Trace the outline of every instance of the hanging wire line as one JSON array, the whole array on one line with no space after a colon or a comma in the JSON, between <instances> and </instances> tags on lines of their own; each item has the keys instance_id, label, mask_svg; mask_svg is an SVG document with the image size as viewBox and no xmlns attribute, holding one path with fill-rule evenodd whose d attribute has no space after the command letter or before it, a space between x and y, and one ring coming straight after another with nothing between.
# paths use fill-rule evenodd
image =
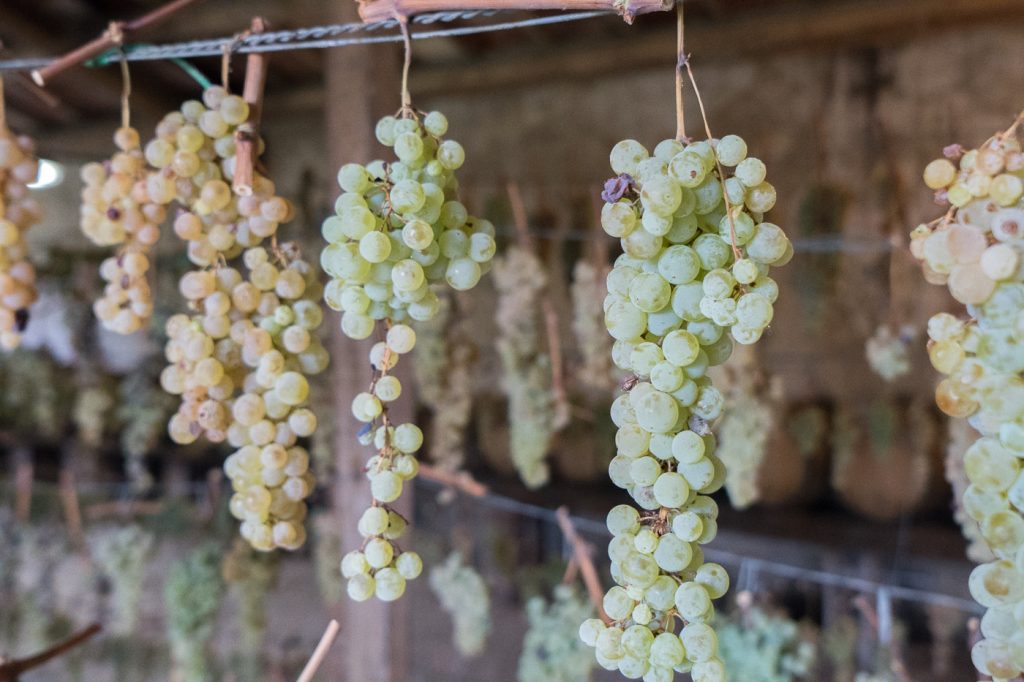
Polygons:
<instances>
[{"instance_id":1,"label":"hanging wire line","mask_svg":"<svg viewBox=\"0 0 1024 682\"><path fill-rule=\"evenodd\" d=\"M236 53L274 52L305 49L321 49L354 45L399 42L403 40L397 19L389 19L371 23L356 22L268 32L250 35L237 43ZM616 16L613 11L595 10L551 15L476 25L411 31L411 38L415 40L466 35L571 22L605 16ZM125 46L128 61L179 59L221 55L225 45L235 42L235 37L218 38L158 45ZM418 15L410 19L410 24L416 26L430 26L498 15L499 10L469 10L465 11L446 11ZM0 60L0 70L29 70L43 67L52 62L54 58ZM109 51L91 61L96 65L106 65L117 61L119 57Z\"/></svg>"},{"instance_id":2,"label":"hanging wire line","mask_svg":"<svg viewBox=\"0 0 1024 682\"><path fill-rule=\"evenodd\" d=\"M702 548L707 559L738 568L740 577L736 583L739 588L748 588L757 581L750 576L767 575L876 595L881 593L900 600L953 608L970 614L984 614L984 608L971 600L944 593L869 580L845 574L807 568L711 548ZM478 503L489 508L558 525L558 517L555 509L525 502L490 491L482 497L463 496L468 504ZM138 498L137 494L127 482L77 482L76 488L80 494L109 496L126 503ZM203 501L210 493L209 482L195 481L174 486L178 493L195 502ZM595 519L571 515L571 520L576 529L590 535L606 537L609 533L604 523ZM443 489L446 484L417 477L416 485ZM48 487L37 482L37 487Z\"/></svg>"},{"instance_id":3,"label":"hanging wire line","mask_svg":"<svg viewBox=\"0 0 1024 682\"><path fill-rule=\"evenodd\" d=\"M980 614L984 613L984 608L971 600L939 592L900 586L856 577L844 574L834 573L751 557L712 548L702 548L706 558L713 561L738 567L744 575L765 574L860 592L875 594L886 593L891 597L909 601L953 608L964 612ZM556 510L490 492L482 497L465 497L469 504L476 501L485 506L517 515L558 524ZM574 526L583 532L608 537L609 533L603 522L594 519L571 516ZM441 482L417 479L418 484L436 487L445 487Z\"/></svg>"}]
</instances>

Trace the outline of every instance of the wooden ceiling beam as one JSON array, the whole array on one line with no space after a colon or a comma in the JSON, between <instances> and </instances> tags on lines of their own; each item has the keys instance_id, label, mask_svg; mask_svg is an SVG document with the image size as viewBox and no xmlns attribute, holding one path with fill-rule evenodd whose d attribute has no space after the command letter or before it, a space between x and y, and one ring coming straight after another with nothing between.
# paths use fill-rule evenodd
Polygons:
<instances>
[{"instance_id":1,"label":"wooden ceiling beam","mask_svg":"<svg viewBox=\"0 0 1024 682\"><path fill-rule=\"evenodd\" d=\"M891 45L925 33L960 28L970 24L1024 24L1024 15L1020 0L885 0L843 0L839 2L810 2L784 8L746 12L721 21L695 20L687 24L686 49L703 61L810 50L834 50L854 47ZM655 66L671 68L676 48L675 31L667 28L648 31L632 38L526 51L510 49L499 54L463 63L419 67L411 80L415 95L431 95L490 90L527 85L553 80L573 80Z\"/></svg>"},{"instance_id":2,"label":"wooden ceiling beam","mask_svg":"<svg viewBox=\"0 0 1024 682\"><path fill-rule=\"evenodd\" d=\"M87 68L77 66L77 73L72 77L62 79L48 91L70 107L88 114L119 111L122 85L120 75L116 68L106 69ZM5 56L13 58L18 57L51 56L61 52L67 47L54 39L54 33L18 14L14 10L5 11L0 27L0 35L9 49L5 51ZM135 89L132 96L132 109L145 117L154 119L163 114L167 107L163 97L152 92L143 86Z\"/></svg>"}]
</instances>

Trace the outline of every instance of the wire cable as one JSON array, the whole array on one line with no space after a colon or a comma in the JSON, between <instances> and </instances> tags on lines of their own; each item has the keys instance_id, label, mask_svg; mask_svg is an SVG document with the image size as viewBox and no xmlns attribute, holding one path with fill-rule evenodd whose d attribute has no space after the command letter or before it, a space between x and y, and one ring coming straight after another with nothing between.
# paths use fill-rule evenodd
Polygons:
<instances>
[{"instance_id":1,"label":"wire cable","mask_svg":"<svg viewBox=\"0 0 1024 682\"><path fill-rule=\"evenodd\" d=\"M705 546L703 550L706 559L737 567L743 572L766 574L798 581L804 581L824 586L844 588L853 591L873 594L886 593L893 598L920 603L948 607L972 614L983 614L985 609L974 601L944 593L896 585L835 573L746 556ZM490 492L481 498L464 496L471 505L475 500L487 507L514 514L557 524L556 510ZM571 519L577 529L592 535L608 536L609 532L602 521L572 515ZM416 479L418 484L444 488L444 484L433 481Z\"/></svg>"},{"instance_id":2,"label":"wire cable","mask_svg":"<svg viewBox=\"0 0 1024 682\"><path fill-rule=\"evenodd\" d=\"M381 22L365 23L358 22L318 26L253 34L238 42L233 52L238 53L274 52L307 49L322 49L355 45L399 42L403 40L397 20L389 19ZM484 24L431 29L411 32L412 39L416 40L467 35L572 22L604 16L616 16L613 11L595 10L542 16ZM221 55L225 45L235 42L235 37L228 37L155 45L125 45L128 61L139 61L181 59ZM436 12L414 16L409 22L415 26L431 26L499 15L499 10L469 10ZM30 70L43 67L52 62L55 58L30 58L0 61L0 70ZM105 65L119 61L119 55L107 52L91 61L95 65Z\"/></svg>"}]
</instances>

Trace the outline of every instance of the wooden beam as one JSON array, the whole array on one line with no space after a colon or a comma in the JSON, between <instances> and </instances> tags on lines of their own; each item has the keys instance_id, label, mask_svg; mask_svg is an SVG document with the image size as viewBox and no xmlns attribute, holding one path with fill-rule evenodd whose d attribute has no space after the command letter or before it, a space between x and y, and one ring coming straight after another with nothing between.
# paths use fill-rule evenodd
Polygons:
<instances>
[{"instance_id":1,"label":"wooden beam","mask_svg":"<svg viewBox=\"0 0 1024 682\"><path fill-rule=\"evenodd\" d=\"M1020 0L885 0L845 0L831 3L817 2L781 9L747 12L722 21L688 20L686 37L687 49L699 62L809 50L834 51L853 47L895 45L910 38L945 30L960 30L971 24L1024 25L1024 12ZM606 74L620 74L636 69L662 66L669 70L675 63L676 33L666 20L664 28L615 40L525 51L511 49L469 62L418 67L412 82L414 96L500 90L555 80L576 81Z\"/></svg>"},{"instance_id":2,"label":"wooden beam","mask_svg":"<svg viewBox=\"0 0 1024 682\"><path fill-rule=\"evenodd\" d=\"M90 114L109 111L113 114L120 110L121 78L117 69L88 69L82 68L75 77L62 79L50 92L61 101L78 111ZM6 40L5 57L49 56L64 49L60 41L53 39L56 34L10 10L5 10L0 27ZM132 112L149 120L158 120L169 108L158 88L148 88L139 83L132 95ZM111 135L119 119L112 118L110 124Z\"/></svg>"},{"instance_id":3,"label":"wooden beam","mask_svg":"<svg viewBox=\"0 0 1024 682\"><path fill-rule=\"evenodd\" d=\"M981 25L1024 25L1024 15L1019 0L888 0L883 4L870 0L845 0L782 10L750 12L723 21L695 20L687 21L687 50L701 63L773 53L838 50L870 46L890 46L920 35ZM666 20L664 28L633 33L639 29L620 29L624 37L573 43L564 46L529 49L518 47L495 51L492 56L432 64L417 62L411 81L414 99L418 96L456 95L530 86L550 81L576 81L647 68L673 68L676 45L675 28ZM300 86L275 94L267 100L267 110L282 113L323 108L325 98L324 89L319 86ZM389 48L382 45L371 48L379 55Z\"/></svg>"}]
</instances>

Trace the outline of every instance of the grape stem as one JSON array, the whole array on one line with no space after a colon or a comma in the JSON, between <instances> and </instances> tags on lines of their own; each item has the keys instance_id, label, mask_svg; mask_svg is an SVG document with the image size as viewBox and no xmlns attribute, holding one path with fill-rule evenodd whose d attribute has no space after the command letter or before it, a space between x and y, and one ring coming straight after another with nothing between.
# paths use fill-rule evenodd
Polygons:
<instances>
[{"instance_id":1,"label":"grape stem","mask_svg":"<svg viewBox=\"0 0 1024 682\"><path fill-rule=\"evenodd\" d=\"M234 35L233 39L222 46L221 75L222 86L226 92L230 92L230 77L231 67L230 63L231 57L237 48L249 35L249 31L247 30Z\"/></svg>"},{"instance_id":2,"label":"grape stem","mask_svg":"<svg viewBox=\"0 0 1024 682\"><path fill-rule=\"evenodd\" d=\"M328 625L325 631L314 650L313 654L297 678L297 682L311 682L314 678L315 674L323 662L331 648L340 630L340 626L337 620L332 619Z\"/></svg>"},{"instance_id":3,"label":"grape stem","mask_svg":"<svg viewBox=\"0 0 1024 682\"><path fill-rule=\"evenodd\" d=\"M136 19L125 21L112 22L100 36L68 53L44 67L31 72L32 79L38 86L45 86L47 80L69 68L83 62L116 44L114 29L115 25L117 35L142 29L166 20L176 12L196 2L198 0L174 0Z\"/></svg>"},{"instance_id":4,"label":"grape stem","mask_svg":"<svg viewBox=\"0 0 1024 682\"><path fill-rule=\"evenodd\" d=\"M21 674L41 666L50 660L59 656L88 640L101 631L101 625L93 623L82 630L50 648L30 657L22 659L10 659L6 660L0 657L0 682L16 682Z\"/></svg>"},{"instance_id":5,"label":"grape stem","mask_svg":"<svg viewBox=\"0 0 1024 682\"><path fill-rule=\"evenodd\" d=\"M411 38L408 27L408 18L395 10L394 17L399 24L403 39L404 49L404 55L401 90L401 109L403 117L411 117L415 118L415 114L412 108L411 101L411 96L408 85L412 56L412 51Z\"/></svg>"},{"instance_id":6,"label":"grape stem","mask_svg":"<svg viewBox=\"0 0 1024 682\"><path fill-rule=\"evenodd\" d=\"M590 549L586 542L578 535L572 521L567 507L561 506L556 511L556 518L559 526L572 549L573 559L578 565L591 601L594 605L602 621L607 625L613 622L603 609L603 590L591 557Z\"/></svg>"},{"instance_id":7,"label":"grape stem","mask_svg":"<svg viewBox=\"0 0 1024 682\"><path fill-rule=\"evenodd\" d=\"M683 0L676 0L677 27L677 60L675 70L676 120L676 139L680 142L688 142L685 132L685 120L683 90L684 86L683 68L686 61L684 46L684 5Z\"/></svg>"},{"instance_id":8,"label":"grape stem","mask_svg":"<svg viewBox=\"0 0 1024 682\"><path fill-rule=\"evenodd\" d=\"M263 53L253 53L247 56L245 79L243 89L243 98L249 106L249 117L237 127L234 133L236 149L236 162L232 182L232 189L240 196L251 196L253 192L254 169L257 163L258 149L258 136L266 78L268 58ZM245 35L257 34L266 31L267 25L262 17L253 17L250 29Z\"/></svg>"},{"instance_id":9,"label":"grape stem","mask_svg":"<svg viewBox=\"0 0 1024 682\"><path fill-rule=\"evenodd\" d=\"M130 97L132 90L129 68L126 55L123 49L119 49L120 55L120 67L122 78L121 113L121 126L124 128L130 128ZM118 33L117 47L121 48L123 39L123 34Z\"/></svg>"},{"instance_id":10,"label":"grape stem","mask_svg":"<svg viewBox=\"0 0 1024 682\"><path fill-rule=\"evenodd\" d=\"M454 488L476 498L482 498L486 496L489 490L486 485L478 481L468 471L450 471L427 464L419 464L418 475L425 479L440 483L450 488Z\"/></svg>"},{"instance_id":11,"label":"grape stem","mask_svg":"<svg viewBox=\"0 0 1024 682\"><path fill-rule=\"evenodd\" d=\"M742 256L737 245L732 203L728 197L728 193L725 187L726 178L723 169L716 153L714 154L715 164L720 181L723 187L723 200L726 206L726 215L729 221L731 246L735 260L741 260ZM682 62L695 93L708 142L712 143L713 137L709 124L704 104L691 67L689 56L682 56Z\"/></svg>"}]
</instances>

